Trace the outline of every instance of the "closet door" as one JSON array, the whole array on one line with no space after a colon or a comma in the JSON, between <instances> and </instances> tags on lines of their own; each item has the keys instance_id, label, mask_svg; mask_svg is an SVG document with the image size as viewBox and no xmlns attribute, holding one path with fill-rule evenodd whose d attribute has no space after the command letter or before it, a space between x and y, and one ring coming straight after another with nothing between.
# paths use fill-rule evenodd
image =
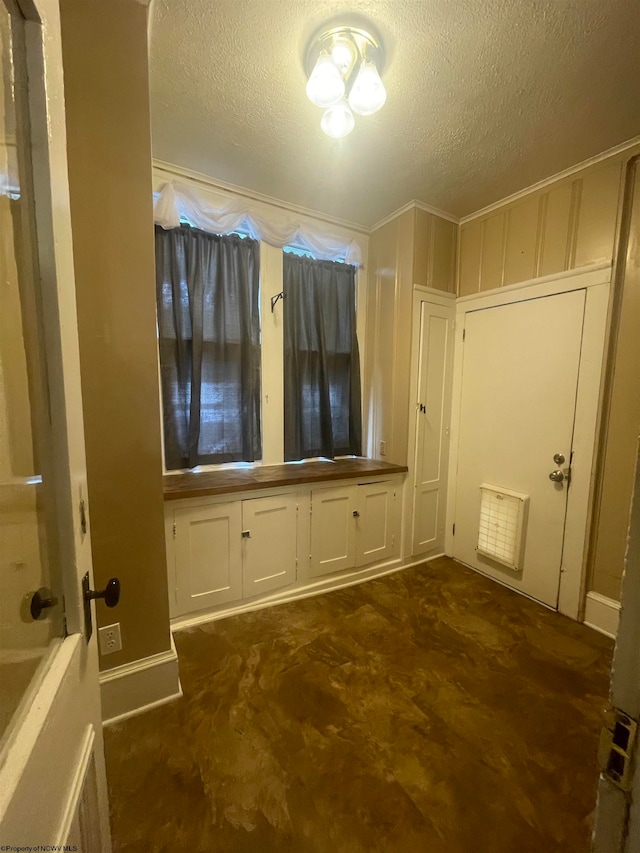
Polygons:
<instances>
[{"instance_id":1,"label":"closet door","mask_svg":"<svg viewBox=\"0 0 640 853\"><path fill-rule=\"evenodd\" d=\"M448 306L422 301L420 307L419 354L416 413L416 444L414 466L414 486L412 524L412 555L444 549L444 535L451 398L454 306Z\"/></svg>"}]
</instances>

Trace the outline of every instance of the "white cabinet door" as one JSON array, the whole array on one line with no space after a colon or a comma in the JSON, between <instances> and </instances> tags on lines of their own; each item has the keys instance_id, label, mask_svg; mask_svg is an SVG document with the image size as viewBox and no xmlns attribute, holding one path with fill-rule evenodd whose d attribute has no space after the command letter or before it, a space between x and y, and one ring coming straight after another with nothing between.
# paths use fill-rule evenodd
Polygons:
<instances>
[{"instance_id":1,"label":"white cabinet door","mask_svg":"<svg viewBox=\"0 0 640 853\"><path fill-rule=\"evenodd\" d=\"M356 487L356 564L359 567L391 558L394 554L397 536L396 511L396 503L397 487L393 482L365 483Z\"/></svg>"},{"instance_id":2,"label":"white cabinet door","mask_svg":"<svg viewBox=\"0 0 640 853\"><path fill-rule=\"evenodd\" d=\"M242 573L241 502L226 503L175 509L176 534L175 551L178 607L180 615L237 600L242 597Z\"/></svg>"},{"instance_id":3,"label":"white cabinet door","mask_svg":"<svg viewBox=\"0 0 640 853\"><path fill-rule=\"evenodd\" d=\"M416 447L415 460L412 529L412 555L418 555L443 546L444 536L448 450L449 444L449 424L451 401L452 328L453 308L423 301L420 304L420 325L418 379L416 415Z\"/></svg>"},{"instance_id":4,"label":"white cabinet door","mask_svg":"<svg viewBox=\"0 0 640 853\"><path fill-rule=\"evenodd\" d=\"M354 513L355 508L355 494L357 487L337 487L322 489L314 489L312 493L311 538L311 557L310 576L314 577L332 573L354 567L356 554Z\"/></svg>"},{"instance_id":5,"label":"white cabinet door","mask_svg":"<svg viewBox=\"0 0 640 853\"><path fill-rule=\"evenodd\" d=\"M296 579L297 499L295 493L242 501L243 535L244 550L243 559L243 598L249 598L294 583Z\"/></svg>"}]
</instances>

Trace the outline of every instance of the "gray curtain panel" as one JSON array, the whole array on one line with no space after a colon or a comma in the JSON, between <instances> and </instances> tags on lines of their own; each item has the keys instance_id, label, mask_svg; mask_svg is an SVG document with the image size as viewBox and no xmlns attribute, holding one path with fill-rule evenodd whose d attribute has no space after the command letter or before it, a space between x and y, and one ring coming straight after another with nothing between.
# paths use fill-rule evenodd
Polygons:
<instances>
[{"instance_id":1,"label":"gray curtain panel","mask_svg":"<svg viewBox=\"0 0 640 853\"><path fill-rule=\"evenodd\" d=\"M292 461L315 456L361 455L361 400L359 354L356 333L356 300L355 267L342 263L315 260L284 252L284 343L285 461Z\"/></svg>"},{"instance_id":2,"label":"gray curtain panel","mask_svg":"<svg viewBox=\"0 0 640 853\"><path fill-rule=\"evenodd\" d=\"M203 464L261 459L260 401L259 242L234 235L218 236L186 226L165 230L156 225L156 265L159 341L166 465L167 469L190 468Z\"/></svg>"}]
</instances>

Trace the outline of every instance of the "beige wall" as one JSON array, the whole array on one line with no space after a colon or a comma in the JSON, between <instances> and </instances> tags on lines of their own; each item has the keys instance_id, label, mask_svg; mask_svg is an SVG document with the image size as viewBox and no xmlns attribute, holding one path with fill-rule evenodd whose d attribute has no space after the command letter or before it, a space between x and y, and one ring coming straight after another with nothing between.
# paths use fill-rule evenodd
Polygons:
<instances>
[{"instance_id":1,"label":"beige wall","mask_svg":"<svg viewBox=\"0 0 640 853\"><path fill-rule=\"evenodd\" d=\"M147 54L147 8L129 0L61 0L63 59L64 63L71 201L93 558L96 586L103 586L110 576L118 576L122 584L122 599L115 611L97 603L98 623L121 622L123 650L100 660L105 669L167 650L170 644L163 514L160 420L158 394L150 129Z\"/></svg>"},{"instance_id":2,"label":"beige wall","mask_svg":"<svg viewBox=\"0 0 640 853\"><path fill-rule=\"evenodd\" d=\"M600 487L595 514L591 552L589 588L613 599L619 599L635 473L635 466L640 428L640 170L637 165L630 180L634 189L630 218L629 234L622 271L617 334L612 335L611 373L603 452Z\"/></svg>"},{"instance_id":3,"label":"beige wall","mask_svg":"<svg viewBox=\"0 0 640 853\"><path fill-rule=\"evenodd\" d=\"M364 407L368 422L372 457L400 464L407 464L411 366L412 300L414 286L428 286L442 291L455 292L456 225L418 208L410 208L373 232L369 237L367 316L366 330L367 356L365 367ZM380 454L380 442L386 442L386 455Z\"/></svg>"},{"instance_id":4,"label":"beige wall","mask_svg":"<svg viewBox=\"0 0 640 853\"><path fill-rule=\"evenodd\" d=\"M457 292L460 297L599 262L612 262L618 238L627 164L640 150L639 145L557 181L519 199L504 204L461 224ZM610 406L603 424L606 434L600 461L601 487L596 499L589 563L588 589L615 599L619 598L628 516L640 418L638 411L640 391L640 324L637 225L629 251L628 275L617 283L622 307L617 348L612 350L608 373L613 377Z\"/></svg>"},{"instance_id":5,"label":"beige wall","mask_svg":"<svg viewBox=\"0 0 640 853\"><path fill-rule=\"evenodd\" d=\"M512 202L463 223L460 228L458 295L462 296L506 286L540 276L548 275L612 259L625 164L635 151L631 149L623 153L598 163Z\"/></svg>"}]
</instances>

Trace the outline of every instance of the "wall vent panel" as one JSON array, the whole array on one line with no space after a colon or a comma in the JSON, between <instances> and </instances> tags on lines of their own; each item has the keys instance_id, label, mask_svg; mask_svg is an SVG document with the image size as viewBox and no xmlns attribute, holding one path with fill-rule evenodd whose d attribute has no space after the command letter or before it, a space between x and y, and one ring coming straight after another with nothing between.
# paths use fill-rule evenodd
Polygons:
<instances>
[{"instance_id":1,"label":"wall vent panel","mask_svg":"<svg viewBox=\"0 0 640 853\"><path fill-rule=\"evenodd\" d=\"M481 497L477 553L485 556L517 572L522 568L522 562L524 539L524 530L529 499L528 495L483 483L480 487Z\"/></svg>"}]
</instances>

